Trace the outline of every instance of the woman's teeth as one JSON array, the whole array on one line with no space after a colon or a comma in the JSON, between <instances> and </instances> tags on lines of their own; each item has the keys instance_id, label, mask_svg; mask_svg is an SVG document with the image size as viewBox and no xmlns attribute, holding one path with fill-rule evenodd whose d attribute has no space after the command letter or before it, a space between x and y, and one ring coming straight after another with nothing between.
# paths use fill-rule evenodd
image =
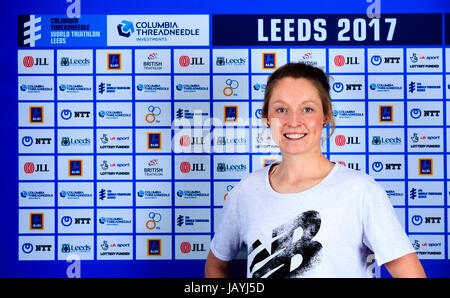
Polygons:
<instances>
[{"instance_id":1,"label":"woman's teeth","mask_svg":"<svg viewBox=\"0 0 450 298\"><path fill-rule=\"evenodd\" d=\"M283 135L289 139L299 139L305 136L307 134L291 133L287 133Z\"/></svg>"}]
</instances>

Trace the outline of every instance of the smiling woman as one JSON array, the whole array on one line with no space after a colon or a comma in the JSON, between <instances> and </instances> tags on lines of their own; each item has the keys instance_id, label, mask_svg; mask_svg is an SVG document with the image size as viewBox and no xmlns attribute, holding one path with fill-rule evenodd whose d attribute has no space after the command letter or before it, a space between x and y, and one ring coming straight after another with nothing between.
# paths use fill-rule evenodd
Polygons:
<instances>
[{"instance_id":1,"label":"smiling woman","mask_svg":"<svg viewBox=\"0 0 450 298\"><path fill-rule=\"evenodd\" d=\"M329 124L331 132L335 129L327 76L320 69L300 63L289 63L276 70L268 79L262 114L282 155L282 161L273 163L269 166L254 172L245 178L229 192L224 208L221 223L211 243L211 249L205 267L206 277L227 277L229 264L245 243L248 248L247 277L370 277L368 256L374 253L378 265L384 264L393 277L425 277L424 271L406 234L398 220L385 191L374 179L365 174L331 162L321 153L320 143L323 128Z\"/></svg>"},{"instance_id":2,"label":"smiling woman","mask_svg":"<svg viewBox=\"0 0 450 298\"><path fill-rule=\"evenodd\" d=\"M333 133L335 126L334 117L329 93L330 89L328 78L321 69L300 63L290 63L281 67L270 76L267 83L262 111L263 119L270 128L274 140L279 147L285 162L274 166L270 176L271 182L276 190L282 192L297 192L313 186L319 182L330 172L333 165L321 152L320 144L324 127L329 124L330 130L328 137ZM281 169L287 165L299 165L303 165L301 172L286 168L280 173ZM304 171L305 166L312 169L316 169L317 173L310 171Z\"/></svg>"},{"instance_id":3,"label":"smiling woman","mask_svg":"<svg viewBox=\"0 0 450 298\"><path fill-rule=\"evenodd\" d=\"M321 69L300 63L290 63L281 67L269 77L265 91L262 115L263 120L268 118L269 106L270 99L272 98L273 91L279 82L284 78L292 80L301 79L307 80L303 84L311 84L314 86L296 86L299 87L307 87L305 88L299 88L304 92L310 92L313 94L307 94L313 99L318 97L321 103L323 114L327 119L331 129L330 134L331 135L335 126L334 117L332 109L331 100L329 93L330 89L328 78ZM292 82L284 83L290 86ZM312 89L309 87L316 87ZM294 86L293 88L297 90Z\"/></svg>"},{"instance_id":4,"label":"smiling woman","mask_svg":"<svg viewBox=\"0 0 450 298\"><path fill-rule=\"evenodd\" d=\"M323 106L315 88L312 83L306 79L285 78L279 82L277 87L272 94L272 99L269 106L267 123L270 127L275 141L280 147L281 152L285 154L290 153L294 154L305 153L311 150L320 150L320 142L323 127L328 123L330 116L325 115L323 111Z\"/></svg>"}]
</instances>

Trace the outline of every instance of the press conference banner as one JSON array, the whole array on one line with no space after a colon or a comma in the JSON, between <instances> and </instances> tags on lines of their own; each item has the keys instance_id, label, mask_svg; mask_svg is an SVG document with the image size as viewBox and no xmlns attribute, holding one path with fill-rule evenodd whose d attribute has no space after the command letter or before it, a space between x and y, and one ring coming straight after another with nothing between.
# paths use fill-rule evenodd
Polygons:
<instances>
[{"instance_id":1,"label":"press conference banner","mask_svg":"<svg viewBox=\"0 0 450 298\"><path fill-rule=\"evenodd\" d=\"M4 134L13 140L5 152L14 163L11 171L2 177L2 188L8 189L2 199L8 211L9 227L3 249L10 258L1 259L1 276L40 277L202 277L210 242L218 226L227 194L241 179L281 158L278 147L261 121L261 110L267 78L276 69L287 62L301 62L319 67L329 74L336 128L333 136L322 143L322 151L330 160L370 175L382 185L429 276L449 276L449 149L450 47L450 17L448 4L443 3L440 10L402 12L401 6L378 17L370 17L365 11L344 13L316 8L314 14L288 9L250 13L246 10L223 11L214 6L184 13L159 4L165 13L112 13L98 6L95 13L71 17L64 11L55 14L17 9L15 19L17 34L10 50L14 59L6 62L16 72L7 74L15 79L5 93L16 121L7 124ZM368 262L368 277L386 277L390 275L371 258ZM242 250L236 260L238 275L245 276L246 251Z\"/></svg>"}]
</instances>

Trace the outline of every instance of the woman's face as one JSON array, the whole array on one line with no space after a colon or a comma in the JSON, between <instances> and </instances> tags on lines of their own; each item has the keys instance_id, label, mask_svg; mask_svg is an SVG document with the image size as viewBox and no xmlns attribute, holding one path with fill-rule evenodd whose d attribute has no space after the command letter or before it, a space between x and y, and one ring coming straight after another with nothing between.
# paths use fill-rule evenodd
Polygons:
<instances>
[{"instance_id":1,"label":"woman's face","mask_svg":"<svg viewBox=\"0 0 450 298\"><path fill-rule=\"evenodd\" d=\"M322 134L322 127L328 122L328 118L324 115L322 103L317 88L307 79L286 77L277 82L273 89L268 108L268 119L273 139L280 148L281 154L304 154L314 152L320 152L320 141Z\"/></svg>"}]
</instances>

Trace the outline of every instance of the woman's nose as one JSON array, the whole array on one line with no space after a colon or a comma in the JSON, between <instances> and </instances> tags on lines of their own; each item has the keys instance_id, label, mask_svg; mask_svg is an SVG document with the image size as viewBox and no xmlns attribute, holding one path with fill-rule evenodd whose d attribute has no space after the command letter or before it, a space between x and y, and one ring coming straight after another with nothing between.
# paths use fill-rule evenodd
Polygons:
<instances>
[{"instance_id":1,"label":"woman's nose","mask_svg":"<svg viewBox=\"0 0 450 298\"><path fill-rule=\"evenodd\" d=\"M301 125L303 121L302 116L297 113L290 113L287 120L287 124L291 126L299 126Z\"/></svg>"}]
</instances>

